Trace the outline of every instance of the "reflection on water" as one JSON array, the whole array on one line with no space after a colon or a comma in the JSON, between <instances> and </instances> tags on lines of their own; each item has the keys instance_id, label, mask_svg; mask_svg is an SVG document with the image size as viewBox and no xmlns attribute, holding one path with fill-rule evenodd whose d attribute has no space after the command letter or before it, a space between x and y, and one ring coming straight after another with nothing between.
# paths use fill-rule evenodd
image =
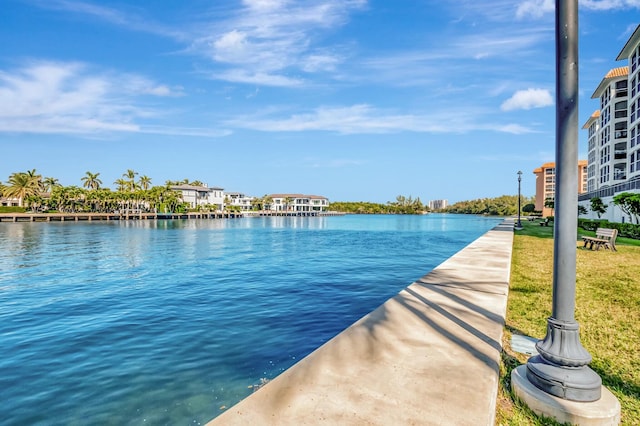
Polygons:
<instances>
[{"instance_id":1,"label":"reflection on water","mask_svg":"<svg viewBox=\"0 0 640 426\"><path fill-rule=\"evenodd\" d=\"M271 379L492 227L499 220L464 216L353 216L335 217L267 217L225 220L179 220L52 223L4 223L0 225L0 316L0 416L3 425L42 424L172 424L203 423L252 392L252 386L264 379Z\"/></svg>"}]
</instances>

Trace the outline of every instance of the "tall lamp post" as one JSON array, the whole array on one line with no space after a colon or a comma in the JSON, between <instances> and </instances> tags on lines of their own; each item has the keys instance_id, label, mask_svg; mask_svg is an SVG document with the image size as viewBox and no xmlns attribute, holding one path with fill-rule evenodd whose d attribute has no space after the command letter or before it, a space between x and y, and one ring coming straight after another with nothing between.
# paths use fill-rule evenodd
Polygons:
<instances>
[{"instance_id":1,"label":"tall lamp post","mask_svg":"<svg viewBox=\"0 0 640 426\"><path fill-rule=\"evenodd\" d=\"M517 171L518 177L518 217L516 227L516 229L522 229L521 218L521 181L522 171Z\"/></svg>"},{"instance_id":2,"label":"tall lamp post","mask_svg":"<svg viewBox=\"0 0 640 426\"><path fill-rule=\"evenodd\" d=\"M553 295L551 316L547 320L546 336L535 344L538 354L530 358L526 364L515 369L512 374L512 382L515 393L537 412L573 424L618 424L620 417L620 403L602 384L601 378L588 366L592 357L580 342L579 327L574 315L576 303L576 281L577 197L578 177L577 168L578 146L578 0L556 0L556 35L556 185L554 233L553 276ZM602 423L594 423L594 419L601 419Z\"/></svg>"}]
</instances>

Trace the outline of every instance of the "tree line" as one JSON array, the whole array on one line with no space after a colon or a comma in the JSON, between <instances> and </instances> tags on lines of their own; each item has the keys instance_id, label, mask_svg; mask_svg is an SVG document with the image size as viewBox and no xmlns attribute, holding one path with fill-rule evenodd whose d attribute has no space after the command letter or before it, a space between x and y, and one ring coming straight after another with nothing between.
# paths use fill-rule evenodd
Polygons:
<instances>
[{"instance_id":1,"label":"tree line","mask_svg":"<svg viewBox=\"0 0 640 426\"><path fill-rule=\"evenodd\" d=\"M76 186L62 186L56 178L42 176L34 169L26 172L20 172L12 173L5 184L0 183L0 192L4 197L17 199L19 206L35 211L56 211L68 213L81 212L92 212L105 213L125 209L134 209L144 211L178 211L184 208L180 192L169 189L173 185L186 183L195 185L201 183L197 181L167 181L164 186L152 186L151 179L145 175L140 176L133 170L129 169L118 179L113 183L117 186L115 191L104 187L98 173L94 173L87 171L81 179L82 187Z\"/></svg>"},{"instance_id":2,"label":"tree line","mask_svg":"<svg viewBox=\"0 0 640 426\"><path fill-rule=\"evenodd\" d=\"M471 200L458 202L446 207L443 211L448 213L469 214L499 216L510 216L518 213L518 195L501 195L503 196L492 198L482 198ZM534 197L523 197L519 200L523 212L533 212L534 201Z\"/></svg>"},{"instance_id":3,"label":"tree line","mask_svg":"<svg viewBox=\"0 0 640 426\"><path fill-rule=\"evenodd\" d=\"M353 202L330 202L330 209L332 210L346 213L361 214L422 214L428 211L428 207L421 202L419 197L414 199L411 196L407 197L402 195L398 195L395 201L390 201L385 204L361 201Z\"/></svg>"}]
</instances>

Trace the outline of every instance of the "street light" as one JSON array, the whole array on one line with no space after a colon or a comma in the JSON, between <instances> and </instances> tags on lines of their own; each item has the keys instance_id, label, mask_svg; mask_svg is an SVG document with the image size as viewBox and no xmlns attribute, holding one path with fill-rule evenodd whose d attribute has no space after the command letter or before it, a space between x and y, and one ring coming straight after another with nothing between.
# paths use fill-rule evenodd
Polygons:
<instances>
[{"instance_id":1,"label":"street light","mask_svg":"<svg viewBox=\"0 0 640 426\"><path fill-rule=\"evenodd\" d=\"M522 171L517 171L518 177L518 217L516 227L516 229L522 229L521 218L521 181Z\"/></svg>"}]
</instances>

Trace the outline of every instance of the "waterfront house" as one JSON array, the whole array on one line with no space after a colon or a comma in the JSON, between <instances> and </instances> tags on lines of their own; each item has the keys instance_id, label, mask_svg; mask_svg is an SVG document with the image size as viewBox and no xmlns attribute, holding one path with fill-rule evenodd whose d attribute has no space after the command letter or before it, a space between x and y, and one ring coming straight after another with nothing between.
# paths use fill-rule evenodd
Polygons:
<instances>
[{"instance_id":1,"label":"waterfront house","mask_svg":"<svg viewBox=\"0 0 640 426\"><path fill-rule=\"evenodd\" d=\"M252 210L254 202L256 197L246 195L242 193L238 192L225 192L225 208L233 207L242 211L247 211Z\"/></svg>"},{"instance_id":2,"label":"waterfront house","mask_svg":"<svg viewBox=\"0 0 640 426\"><path fill-rule=\"evenodd\" d=\"M205 184L201 186L183 184L170 186L170 189L180 193L182 201L188 204L190 208L195 209L199 207L207 207L220 211L224 209L224 189L217 187L209 187Z\"/></svg>"},{"instance_id":3,"label":"waterfront house","mask_svg":"<svg viewBox=\"0 0 640 426\"><path fill-rule=\"evenodd\" d=\"M0 197L0 206L8 207L15 206L19 206L20 204L20 199L14 197L12 198Z\"/></svg>"},{"instance_id":4,"label":"waterfront house","mask_svg":"<svg viewBox=\"0 0 640 426\"><path fill-rule=\"evenodd\" d=\"M314 195L296 194L271 194L267 197L270 197L272 201L268 208L273 211L284 212L319 212L326 211L329 205L329 201L326 197Z\"/></svg>"}]
</instances>

